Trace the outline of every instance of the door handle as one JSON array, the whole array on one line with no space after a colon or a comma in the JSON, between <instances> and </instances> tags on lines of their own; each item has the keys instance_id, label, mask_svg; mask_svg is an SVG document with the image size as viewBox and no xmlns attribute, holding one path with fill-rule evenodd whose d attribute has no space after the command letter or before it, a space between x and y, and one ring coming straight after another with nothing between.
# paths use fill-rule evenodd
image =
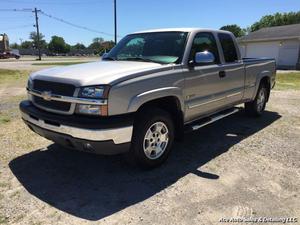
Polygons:
<instances>
[{"instance_id":1,"label":"door handle","mask_svg":"<svg viewBox=\"0 0 300 225\"><path fill-rule=\"evenodd\" d=\"M226 72L224 71L219 71L219 77L222 78L226 77Z\"/></svg>"}]
</instances>

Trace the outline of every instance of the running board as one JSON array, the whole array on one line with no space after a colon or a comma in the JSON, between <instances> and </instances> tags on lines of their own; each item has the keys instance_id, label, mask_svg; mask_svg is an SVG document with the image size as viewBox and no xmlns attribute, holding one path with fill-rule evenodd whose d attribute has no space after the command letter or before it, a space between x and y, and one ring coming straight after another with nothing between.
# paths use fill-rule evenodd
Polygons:
<instances>
[{"instance_id":1,"label":"running board","mask_svg":"<svg viewBox=\"0 0 300 225\"><path fill-rule=\"evenodd\" d=\"M205 126L221 119L228 116L238 112L242 109L240 108L235 107L227 110L225 110L220 112L205 118L199 120L192 123L186 126L189 128L185 130L188 131L194 131L199 129Z\"/></svg>"}]
</instances>

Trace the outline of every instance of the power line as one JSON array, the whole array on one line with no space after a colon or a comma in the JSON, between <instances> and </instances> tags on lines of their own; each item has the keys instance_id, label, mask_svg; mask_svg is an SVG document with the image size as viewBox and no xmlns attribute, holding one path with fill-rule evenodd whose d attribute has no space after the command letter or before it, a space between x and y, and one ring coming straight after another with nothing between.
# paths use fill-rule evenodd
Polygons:
<instances>
[{"instance_id":1,"label":"power line","mask_svg":"<svg viewBox=\"0 0 300 225\"><path fill-rule=\"evenodd\" d=\"M41 10L38 11L38 12L43 15L47 17L65 24L75 27L79 29L82 29L90 32L97 33L109 36L115 36L115 34L108 33L106 32L100 31L87 27L80 25L75 24L71 22L65 20L49 14ZM32 9L28 9L24 8L25 9L0 9L0 11L18 12L33 12L33 10ZM117 35L117 37L123 37L118 35Z\"/></svg>"},{"instance_id":2,"label":"power line","mask_svg":"<svg viewBox=\"0 0 300 225\"><path fill-rule=\"evenodd\" d=\"M43 2L27 1L13 0L9 0L11 1L6 3L20 3L29 4L48 5L65 5L82 4L96 4L101 2L99 0L89 1L81 1L83 0L79 1L62 2L53 2L55 1L49 2Z\"/></svg>"},{"instance_id":3,"label":"power line","mask_svg":"<svg viewBox=\"0 0 300 225\"><path fill-rule=\"evenodd\" d=\"M31 9L0 9L0 11L9 11L12 12L10 11L15 12L30 12L33 10Z\"/></svg>"},{"instance_id":4,"label":"power line","mask_svg":"<svg viewBox=\"0 0 300 225\"><path fill-rule=\"evenodd\" d=\"M33 27L33 25L31 24L29 25L23 25L12 27L5 28L1 28L1 30L10 30L24 28L29 27Z\"/></svg>"},{"instance_id":5,"label":"power line","mask_svg":"<svg viewBox=\"0 0 300 225\"><path fill-rule=\"evenodd\" d=\"M114 34L104 32L100 31L94 29L79 25L73 23L57 17L51 15L44 12L45 11L40 11L41 14L55 20L66 24L77 28L85 30L96 33L103 34L109 36L114 36ZM120 37L119 35L118 37Z\"/></svg>"},{"instance_id":6,"label":"power line","mask_svg":"<svg viewBox=\"0 0 300 225\"><path fill-rule=\"evenodd\" d=\"M2 22L1 20L18 20L28 18L26 19L30 18L33 18L33 16L22 16L8 17L4 17L0 16L0 23L1 22ZM3 21L3 22L7 22L5 21Z\"/></svg>"}]
</instances>

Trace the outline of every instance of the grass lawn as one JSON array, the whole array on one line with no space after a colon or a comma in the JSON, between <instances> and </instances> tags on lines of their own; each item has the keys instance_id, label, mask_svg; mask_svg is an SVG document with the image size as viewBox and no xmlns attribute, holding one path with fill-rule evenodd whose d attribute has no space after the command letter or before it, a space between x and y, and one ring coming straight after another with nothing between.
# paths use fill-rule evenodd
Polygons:
<instances>
[{"instance_id":1,"label":"grass lawn","mask_svg":"<svg viewBox=\"0 0 300 225\"><path fill-rule=\"evenodd\" d=\"M3 124L7 123L13 120L18 117L19 117L19 112L18 108L19 104L22 100L26 99L26 95L22 95L18 96L15 96L3 99L0 100L0 125Z\"/></svg>"},{"instance_id":2,"label":"grass lawn","mask_svg":"<svg viewBox=\"0 0 300 225\"><path fill-rule=\"evenodd\" d=\"M0 69L0 87L4 85L7 86L12 86L16 87L21 86L26 84L29 74L32 71L20 70L14 70Z\"/></svg>"},{"instance_id":3,"label":"grass lawn","mask_svg":"<svg viewBox=\"0 0 300 225\"><path fill-rule=\"evenodd\" d=\"M300 90L300 72L296 72L298 73L277 73L276 78L276 82L275 89L280 90L290 90L288 89Z\"/></svg>"},{"instance_id":4,"label":"grass lawn","mask_svg":"<svg viewBox=\"0 0 300 225\"><path fill-rule=\"evenodd\" d=\"M38 66L53 66L51 65L56 66L64 66L77 64L88 63L86 62L78 62L72 61L74 62L52 62L38 63L34 63L31 65Z\"/></svg>"}]
</instances>

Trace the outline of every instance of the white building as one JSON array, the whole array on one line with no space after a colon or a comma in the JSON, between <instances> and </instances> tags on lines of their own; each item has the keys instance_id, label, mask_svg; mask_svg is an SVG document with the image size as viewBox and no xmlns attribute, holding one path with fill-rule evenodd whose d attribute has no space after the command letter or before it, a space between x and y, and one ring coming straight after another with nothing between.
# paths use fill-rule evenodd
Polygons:
<instances>
[{"instance_id":1,"label":"white building","mask_svg":"<svg viewBox=\"0 0 300 225\"><path fill-rule=\"evenodd\" d=\"M238 42L239 41L242 57L250 58L253 57L268 57L276 59L277 68L282 69L300 69L300 24L295 24L293 25L280 26L265 28L263 28L257 31L250 33L243 37L239 38Z\"/></svg>"}]
</instances>

